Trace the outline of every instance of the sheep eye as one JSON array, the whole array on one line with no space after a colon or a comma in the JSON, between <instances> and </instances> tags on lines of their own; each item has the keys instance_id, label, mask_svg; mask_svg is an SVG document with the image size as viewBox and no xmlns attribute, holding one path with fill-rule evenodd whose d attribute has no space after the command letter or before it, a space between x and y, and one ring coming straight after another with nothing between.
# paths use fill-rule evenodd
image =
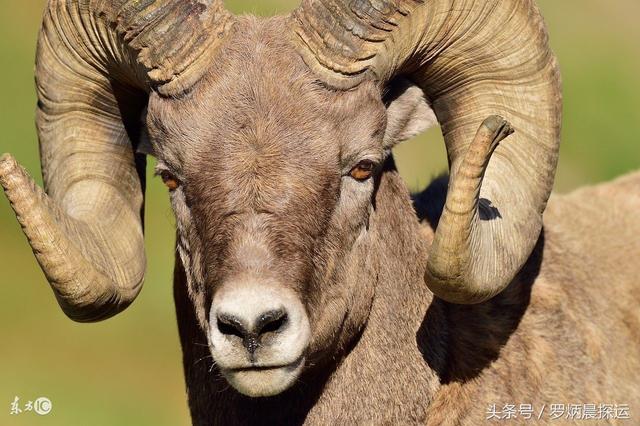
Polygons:
<instances>
[{"instance_id":1,"label":"sheep eye","mask_svg":"<svg viewBox=\"0 0 640 426\"><path fill-rule=\"evenodd\" d=\"M361 160L350 172L350 176L354 179L360 181L364 181L368 179L372 176L376 164L370 160Z\"/></svg>"},{"instance_id":2,"label":"sheep eye","mask_svg":"<svg viewBox=\"0 0 640 426\"><path fill-rule=\"evenodd\" d=\"M167 187L170 191L173 191L179 187L179 182L175 176L169 172L167 171L162 171L161 173L160 171L160 176L163 182Z\"/></svg>"}]
</instances>

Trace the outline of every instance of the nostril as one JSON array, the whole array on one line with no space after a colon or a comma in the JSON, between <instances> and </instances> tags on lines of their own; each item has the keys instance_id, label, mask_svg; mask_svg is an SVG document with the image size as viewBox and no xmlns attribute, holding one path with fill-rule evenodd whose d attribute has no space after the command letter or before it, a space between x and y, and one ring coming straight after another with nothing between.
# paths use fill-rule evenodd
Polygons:
<instances>
[{"instance_id":1,"label":"nostril","mask_svg":"<svg viewBox=\"0 0 640 426\"><path fill-rule=\"evenodd\" d=\"M260 316L256 324L256 334L261 335L271 332L276 332L280 331L285 328L288 322L288 317L285 311L281 309L266 312Z\"/></svg>"},{"instance_id":2,"label":"nostril","mask_svg":"<svg viewBox=\"0 0 640 426\"><path fill-rule=\"evenodd\" d=\"M227 335L231 335L239 337L243 339L247 336L248 332L239 319L234 316L225 314L219 314L217 317L217 325L218 329L222 334Z\"/></svg>"}]
</instances>

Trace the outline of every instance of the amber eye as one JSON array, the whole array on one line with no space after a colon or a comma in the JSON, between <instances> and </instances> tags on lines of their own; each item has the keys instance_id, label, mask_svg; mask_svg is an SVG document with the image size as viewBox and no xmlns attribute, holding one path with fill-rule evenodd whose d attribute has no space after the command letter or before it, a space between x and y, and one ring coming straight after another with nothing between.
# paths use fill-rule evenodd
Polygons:
<instances>
[{"instance_id":1,"label":"amber eye","mask_svg":"<svg viewBox=\"0 0 640 426\"><path fill-rule=\"evenodd\" d=\"M375 168L375 163L370 160L361 160L350 172L350 176L356 180L363 181L369 179L372 175Z\"/></svg>"},{"instance_id":2,"label":"amber eye","mask_svg":"<svg viewBox=\"0 0 640 426\"><path fill-rule=\"evenodd\" d=\"M161 171L160 175L164 183L171 192L179 187L179 183L177 179L174 175L167 171Z\"/></svg>"}]
</instances>

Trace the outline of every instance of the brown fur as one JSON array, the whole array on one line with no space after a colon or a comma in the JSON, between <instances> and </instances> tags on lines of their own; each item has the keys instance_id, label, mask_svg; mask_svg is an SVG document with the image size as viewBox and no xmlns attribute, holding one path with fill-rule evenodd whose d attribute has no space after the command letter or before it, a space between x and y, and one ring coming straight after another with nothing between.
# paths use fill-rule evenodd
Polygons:
<instances>
[{"instance_id":1,"label":"brown fur","mask_svg":"<svg viewBox=\"0 0 640 426\"><path fill-rule=\"evenodd\" d=\"M531 258L508 288L490 301L474 306L452 305L433 297L423 280L430 245L446 191L446 179L439 180L412 201L386 150L390 145L385 120L395 120L375 85L366 83L351 91L332 91L316 81L288 41L279 32L282 17L259 22L243 17L232 31L206 77L190 93L179 99L151 98L147 119L151 140L161 168L171 169L183 185L171 196L178 224L175 296L191 412L194 424L480 424L490 404L612 403L631 404L631 415L639 413L640 319L637 260L640 256L640 221L640 174L566 196L553 197L545 215L545 229ZM295 386L275 397L250 399L231 388L211 363L206 334L210 302L229 277L251 267L278 278L302 297L313 329L305 369ZM363 183L350 180L347 172L363 155L381 161L373 180ZM387 128L400 131L395 121Z\"/></svg>"}]
</instances>

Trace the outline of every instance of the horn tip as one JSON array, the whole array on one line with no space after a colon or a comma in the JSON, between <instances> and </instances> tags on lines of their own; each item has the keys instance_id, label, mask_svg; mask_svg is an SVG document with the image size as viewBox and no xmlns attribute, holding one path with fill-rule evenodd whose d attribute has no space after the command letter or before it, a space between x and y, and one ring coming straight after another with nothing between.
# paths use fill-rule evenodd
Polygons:
<instances>
[{"instance_id":1,"label":"horn tip","mask_svg":"<svg viewBox=\"0 0 640 426\"><path fill-rule=\"evenodd\" d=\"M502 116L498 115L492 115L490 116L484 120L483 125L488 128L491 132L495 132L503 126L509 124Z\"/></svg>"},{"instance_id":2,"label":"horn tip","mask_svg":"<svg viewBox=\"0 0 640 426\"><path fill-rule=\"evenodd\" d=\"M493 135L494 143L500 142L515 132L515 130L510 123L506 119L499 115L493 115L486 118L482 124L483 128L484 127Z\"/></svg>"},{"instance_id":3,"label":"horn tip","mask_svg":"<svg viewBox=\"0 0 640 426\"><path fill-rule=\"evenodd\" d=\"M16 169L20 167L16 160L14 156L8 153L5 153L0 156L0 185L6 190L10 176L16 173Z\"/></svg>"},{"instance_id":4,"label":"horn tip","mask_svg":"<svg viewBox=\"0 0 640 426\"><path fill-rule=\"evenodd\" d=\"M18 162L12 154L4 153L0 158L0 185L6 192L16 188L22 187L26 184L33 181L24 167Z\"/></svg>"},{"instance_id":5,"label":"horn tip","mask_svg":"<svg viewBox=\"0 0 640 426\"><path fill-rule=\"evenodd\" d=\"M0 157L0 173L12 168L15 167L16 163L17 163L14 157L9 153L3 153Z\"/></svg>"}]
</instances>

